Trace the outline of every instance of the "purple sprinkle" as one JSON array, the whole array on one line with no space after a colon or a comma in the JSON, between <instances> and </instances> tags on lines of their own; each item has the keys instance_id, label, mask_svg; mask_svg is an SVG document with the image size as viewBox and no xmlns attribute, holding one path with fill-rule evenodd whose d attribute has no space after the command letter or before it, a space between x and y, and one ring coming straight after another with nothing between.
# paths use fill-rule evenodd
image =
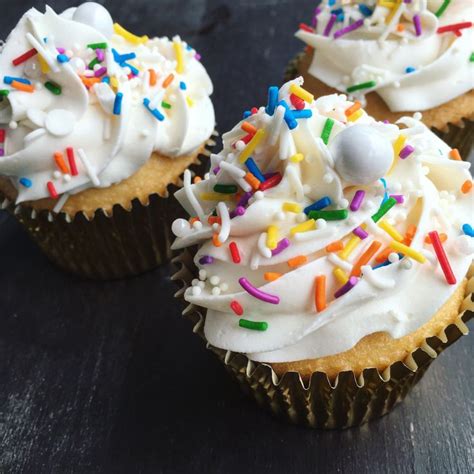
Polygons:
<instances>
[{"instance_id":1,"label":"purple sprinkle","mask_svg":"<svg viewBox=\"0 0 474 474\"><path fill-rule=\"evenodd\" d=\"M200 61L202 57L199 53L196 53L195 56L194 56L197 61Z\"/></svg>"},{"instance_id":2,"label":"purple sprinkle","mask_svg":"<svg viewBox=\"0 0 474 474\"><path fill-rule=\"evenodd\" d=\"M290 243L290 242L287 238L283 238L285 239L280 240L277 245L276 248L271 251L272 252L272 256L278 255L279 254L287 248L289 247Z\"/></svg>"},{"instance_id":3,"label":"purple sprinkle","mask_svg":"<svg viewBox=\"0 0 474 474\"><path fill-rule=\"evenodd\" d=\"M246 211L244 207L242 206L237 206L234 210L229 213L231 219L235 217L244 215Z\"/></svg>"},{"instance_id":4,"label":"purple sprinkle","mask_svg":"<svg viewBox=\"0 0 474 474\"><path fill-rule=\"evenodd\" d=\"M354 195L354 196L350 205L350 208L352 212L358 211L364 199L365 195L365 191L363 190L358 190Z\"/></svg>"},{"instance_id":5,"label":"purple sprinkle","mask_svg":"<svg viewBox=\"0 0 474 474\"><path fill-rule=\"evenodd\" d=\"M382 121L384 122L382 123L386 124L390 124L390 121L386 119Z\"/></svg>"},{"instance_id":6,"label":"purple sprinkle","mask_svg":"<svg viewBox=\"0 0 474 474\"><path fill-rule=\"evenodd\" d=\"M368 237L368 234L361 226L357 227L352 231L354 235L358 236L361 240L363 240Z\"/></svg>"},{"instance_id":7,"label":"purple sprinkle","mask_svg":"<svg viewBox=\"0 0 474 474\"><path fill-rule=\"evenodd\" d=\"M402 195L390 195L390 197L395 199L396 200L398 204L403 204L404 202L404 196Z\"/></svg>"},{"instance_id":8,"label":"purple sprinkle","mask_svg":"<svg viewBox=\"0 0 474 474\"><path fill-rule=\"evenodd\" d=\"M94 76L96 77L100 77L107 73L107 68L105 67L101 67L94 72Z\"/></svg>"},{"instance_id":9,"label":"purple sprinkle","mask_svg":"<svg viewBox=\"0 0 474 474\"><path fill-rule=\"evenodd\" d=\"M312 25L315 29L317 25L317 17L320 13L321 12L321 8L320 7L316 7L312 20Z\"/></svg>"},{"instance_id":10,"label":"purple sprinkle","mask_svg":"<svg viewBox=\"0 0 474 474\"><path fill-rule=\"evenodd\" d=\"M61 54L65 54L66 50L67 49L60 47L58 47L56 48L59 53Z\"/></svg>"},{"instance_id":11,"label":"purple sprinkle","mask_svg":"<svg viewBox=\"0 0 474 474\"><path fill-rule=\"evenodd\" d=\"M410 154L414 152L415 148L414 147L410 145L407 145L400 151L399 156L402 160L403 159L407 158Z\"/></svg>"},{"instance_id":12,"label":"purple sprinkle","mask_svg":"<svg viewBox=\"0 0 474 474\"><path fill-rule=\"evenodd\" d=\"M217 175L219 173L220 169L220 167L218 166L216 167L212 170L213 174Z\"/></svg>"},{"instance_id":13,"label":"purple sprinkle","mask_svg":"<svg viewBox=\"0 0 474 474\"><path fill-rule=\"evenodd\" d=\"M237 204L237 207L243 207L247 206L248 202L252 196L254 194L251 192L245 192L240 199Z\"/></svg>"},{"instance_id":14,"label":"purple sprinkle","mask_svg":"<svg viewBox=\"0 0 474 474\"><path fill-rule=\"evenodd\" d=\"M103 62L105 59L105 54L103 50L101 49L96 49L96 56L99 61L99 62Z\"/></svg>"},{"instance_id":15,"label":"purple sprinkle","mask_svg":"<svg viewBox=\"0 0 474 474\"><path fill-rule=\"evenodd\" d=\"M2 156L2 158L5 154L5 152L3 148L0 148L0 156Z\"/></svg>"},{"instance_id":16,"label":"purple sprinkle","mask_svg":"<svg viewBox=\"0 0 474 474\"><path fill-rule=\"evenodd\" d=\"M211 264L214 262L214 258L213 257L208 255L204 255L199 259L199 263L202 265Z\"/></svg>"},{"instance_id":17,"label":"purple sprinkle","mask_svg":"<svg viewBox=\"0 0 474 474\"><path fill-rule=\"evenodd\" d=\"M327 37L330 33L335 22L336 22L337 16L338 15L332 14L324 30L323 35Z\"/></svg>"},{"instance_id":18,"label":"purple sprinkle","mask_svg":"<svg viewBox=\"0 0 474 474\"><path fill-rule=\"evenodd\" d=\"M417 13L413 18L414 27L415 27L416 36L421 36L422 32L421 22L420 17Z\"/></svg>"},{"instance_id":19,"label":"purple sprinkle","mask_svg":"<svg viewBox=\"0 0 474 474\"><path fill-rule=\"evenodd\" d=\"M345 285L344 285L335 292L334 295L335 298L338 298L343 295L350 291L358 282L359 280L356 276L351 276Z\"/></svg>"},{"instance_id":20,"label":"purple sprinkle","mask_svg":"<svg viewBox=\"0 0 474 474\"><path fill-rule=\"evenodd\" d=\"M336 31L334 34L334 38L336 39L363 26L364 20L360 19L350 25L346 27Z\"/></svg>"}]
</instances>

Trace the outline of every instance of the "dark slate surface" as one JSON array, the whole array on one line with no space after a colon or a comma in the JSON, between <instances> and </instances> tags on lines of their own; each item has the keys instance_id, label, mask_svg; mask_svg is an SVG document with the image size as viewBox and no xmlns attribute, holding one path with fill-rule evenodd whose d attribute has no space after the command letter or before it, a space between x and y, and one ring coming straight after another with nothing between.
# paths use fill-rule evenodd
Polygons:
<instances>
[{"instance_id":1,"label":"dark slate surface","mask_svg":"<svg viewBox=\"0 0 474 474\"><path fill-rule=\"evenodd\" d=\"M473 345L471 336L463 338L439 358L410 396L391 415L362 428L338 432L317 432L284 424L257 407L252 400L246 398L199 339L192 334L190 324L179 316L167 267L128 281L102 283L83 281L60 272L43 257L14 220L0 212L0 473L78 472L175 473L351 472L366 473L466 473L473 467ZM299 0L126 0L106 3L118 21L136 33L163 35L180 34L199 50L216 86L214 97L220 130L229 129L241 115L242 110L264 101L268 84L279 83L286 63L301 47L291 36L298 22L308 16L315 2ZM26 8L43 2L1 1L0 36L5 36ZM58 10L74 3L50 2Z\"/></svg>"}]
</instances>

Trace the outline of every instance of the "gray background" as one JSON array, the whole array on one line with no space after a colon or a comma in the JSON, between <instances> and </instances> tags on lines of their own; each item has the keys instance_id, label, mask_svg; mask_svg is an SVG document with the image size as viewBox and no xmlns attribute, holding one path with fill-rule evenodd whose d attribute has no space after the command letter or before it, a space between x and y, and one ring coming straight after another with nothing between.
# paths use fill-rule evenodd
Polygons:
<instances>
[{"instance_id":1,"label":"gray background","mask_svg":"<svg viewBox=\"0 0 474 474\"><path fill-rule=\"evenodd\" d=\"M435 473L468 472L473 464L473 336L465 337L441 355L405 402L387 417L363 427L340 432L318 432L285 424L273 418L242 394L219 363L191 331L191 325L179 315L167 267L131 280L103 283L89 282L61 273L44 258L13 219L0 212L0 473L74 472L83 473L100 472L162 472L249 473L282 472ZM137 34L162 35L179 34L203 54L203 61L215 83L214 101L221 132L232 127L245 109L264 103L268 84L279 84L287 61L302 48L292 35L300 21L308 21L316 1L239 0L124 0L106 3L116 20ZM5 36L28 6L42 7L42 2L1 1L0 36ZM53 2L49 4L59 11L75 2Z\"/></svg>"}]
</instances>

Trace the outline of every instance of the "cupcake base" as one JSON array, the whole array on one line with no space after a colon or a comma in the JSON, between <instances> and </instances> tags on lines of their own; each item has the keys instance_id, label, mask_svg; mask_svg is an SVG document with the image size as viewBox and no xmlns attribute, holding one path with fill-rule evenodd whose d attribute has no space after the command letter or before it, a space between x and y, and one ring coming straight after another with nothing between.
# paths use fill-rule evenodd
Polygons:
<instances>
[{"instance_id":1,"label":"cupcake base","mask_svg":"<svg viewBox=\"0 0 474 474\"><path fill-rule=\"evenodd\" d=\"M12 213L51 261L66 271L88 278L106 280L134 276L150 270L170 260L171 226L174 219L181 216L182 209L172 196L182 183L179 175L163 192L129 200L127 205L121 203L98 209L87 209L69 214L63 211L58 213L53 212L51 200L44 200L40 203L23 203L15 206L5 186L0 187L0 207ZM190 169L197 174L205 171L211 147L216 144L211 138L196 155L192 157ZM69 206L71 211L80 200L75 199Z\"/></svg>"},{"instance_id":2,"label":"cupcake base","mask_svg":"<svg viewBox=\"0 0 474 474\"><path fill-rule=\"evenodd\" d=\"M467 159L473 146L474 126L474 113L473 109L474 97L474 91L470 91L440 106L422 112L422 120L429 128L452 148L457 148L462 158ZM290 80L303 75L306 88L317 97L328 95L341 92L329 86L312 76L308 72L313 56L313 52L301 52L288 64L285 74L285 80ZM410 115L417 111L397 112L391 112L379 95L375 91L366 95L367 104L364 108L368 114L380 121L386 119L393 123L403 116Z\"/></svg>"},{"instance_id":3,"label":"cupcake base","mask_svg":"<svg viewBox=\"0 0 474 474\"><path fill-rule=\"evenodd\" d=\"M306 379L298 371L286 371L278 375L270 364L255 363L242 354L216 348L207 343L207 346L224 364L229 373L237 380L244 391L254 397L259 404L288 421L309 427L321 429L343 429L363 424L387 414L399 402L403 400L413 386L419 381L435 358L446 348L455 342L459 337L468 333L468 329L465 324L473 315L474 307L474 264L470 269L464 297L455 322L448 325L435 336L427 338L403 360L395 362L382 371L375 368L367 368L357 375L351 371L342 371L334 378L322 371L314 372ZM179 269L173 278L181 283L181 288L175 296L181 298L194 277L192 255L186 250L173 260ZM194 323L194 332L198 334L205 340L203 329L205 317L202 308L189 304L182 313Z\"/></svg>"}]
</instances>

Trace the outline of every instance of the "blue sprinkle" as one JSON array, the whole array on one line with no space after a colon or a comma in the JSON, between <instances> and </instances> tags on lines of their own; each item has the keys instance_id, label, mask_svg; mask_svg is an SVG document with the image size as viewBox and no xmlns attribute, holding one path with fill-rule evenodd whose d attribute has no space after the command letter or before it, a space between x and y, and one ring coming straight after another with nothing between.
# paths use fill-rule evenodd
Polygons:
<instances>
[{"instance_id":1,"label":"blue sprinkle","mask_svg":"<svg viewBox=\"0 0 474 474\"><path fill-rule=\"evenodd\" d=\"M338 16L337 14L336 21L341 22L345 21L344 20L344 13L340 13Z\"/></svg>"},{"instance_id":2,"label":"blue sprinkle","mask_svg":"<svg viewBox=\"0 0 474 474\"><path fill-rule=\"evenodd\" d=\"M384 196L382 202L382 204L389 199L389 196L387 190L387 184L385 179L384 178L380 178L380 180L382 183L384 187L385 191Z\"/></svg>"},{"instance_id":3,"label":"blue sprinkle","mask_svg":"<svg viewBox=\"0 0 474 474\"><path fill-rule=\"evenodd\" d=\"M392 264L392 262L390 262L387 258L387 260L380 264L374 267L373 266L373 270L387 266ZM404 255L400 253L398 253L398 254L400 261L403 257L404 259Z\"/></svg>"},{"instance_id":4,"label":"blue sprinkle","mask_svg":"<svg viewBox=\"0 0 474 474\"><path fill-rule=\"evenodd\" d=\"M339 8L331 10L331 13L336 15L336 16L342 13L343 13L343 9L342 8Z\"/></svg>"},{"instance_id":5,"label":"blue sprinkle","mask_svg":"<svg viewBox=\"0 0 474 474\"><path fill-rule=\"evenodd\" d=\"M150 106L150 99L144 97L143 102L144 105L150 113L157 119L162 122L165 118L163 114L157 109L151 109Z\"/></svg>"},{"instance_id":6,"label":"blue sprinkle","mask_svg":"<svg viewBox=\"0 0 474 474\"><path fill-rule=\"evenodd\" d=\"M121 65L126 61L136 58L136 54L132 52L133 53L122 54L118 53L114 48L112 48L112 52L114 57L114 60L120 65Z\"/></svg>"},{"instance_id":7,"label":"blue sprinkle","mask_svg":"<svg viewBox=\"0 0 474 474\"><path fill-rule=\"evenodd\" d=\"M189 52L190 51L193 49L191 45L187 45L186 48Z\"/></svg>"},{"instance_id":8,"label":"blue sprinkle","mask_svg":"<svg viewBox=\"0 0 474 474\"><path fill-rule=\"evenodd\" d=\"M64 54L58 54L57 57L57 61L60 63L65 63L69 62L69 57Z\"/></svg>"},{"instance_id":9,"label":"blue sprinkle","mask_svg":"<svg viewBox=\"0 0 474 474\"><path fill-rule=\"evenodd\" d=\"M304 213L308 215L310 211L318 211L323 209L327 207L333 202L331 200L327 195L304 209Z\"/></svg>"},{"instance_id":10,"label":"blue sprinkle","mask_svg":"<svg viewBox=\"0 0 474 474\"><path fill-rule=\"evenodd\" d=\"M335 4L336 0L328 0L328 4L329 6L333 6Z\"/></svg>"},{"instance_id":11,"label":"blue sprinkle","mask_svg":"<svg viewBox=\"0 0 474 474\"><path fill-rule=\"evenodd\" d=\"M470 224L466 223L462 225L462 229L465 235L467 235L471 237L474 237L474 230Z\"/></svg>"},{"instance_id":12,"label":"blue sprinkle","mask_svg":"<svg viewBox=\"0 0 474 474\"><path fill-rule=\"evenodd\" d=\"M368 7L362 3L358 5L359 10L363 15L368 17L368 16L372 15L373 11Z\"/></svg>"},{"instance_id":13,"label":"blue sprinkle","mask_svg":"<svg viewBox=\"0 0 474 474\"><path fill-rule=\"evenodd\" d=\"M110 84L110 77L108 76L104 76L101 82L105 83Z\"/></svg>"},{"instance_id":14,"label":"blue sprinkle","mask_svg":"<svg viewBox=\"0 0 474 474\"><path fill-rule=\"evenodd\" d=\"M243 119L246 119L252 115L252 112L250 111L244 111L243 115Z\"/></svg>"},{"instance_id":15,"label":"blue sprinkle","mask_svg":"<svg viewBox=\"0 0 474 474\"><path fill-rule=\"evenodd\" d=\"M19 179L19 183L24 186L24 187L29 188L32 186L32 181L29 179L25 177L23 177Z\"/></svg>"},{"instance_id":16,"label":"blue sprinkle","mask_svg":"<svg viewBox=\"0 0 474 474\"><path fill-rule=\"evenodd\" d=\"M285 112L284 119L287 124L289 129L292 130L298 126L298 122L296 120L293 115L293 112L288 105L285 100L281 100L278 104L278 105L282 105L286 110Z\"/></svg>"},{"instance_id":17,"label":"blue sprinkle","mask_svg":"<svg viewBox=\"0 0 474 474\"><path fill-rule=\"evenodd\" d=\"M121 92L117 92L114 102L113 110L113 114L116 115L120 115L121 113L121 109L123 97L123 93Z\"/></svg>"},{"instance_id":18,"label":"blue sprinkle","mask_svg":"<svg viewBox=\"0 0 474 474\"><path fill-rule=\"evenodd\" d=\"M410 66L406 68L405 71L407 74L416 71L416 68Z\"/></svg>"},{"instance_id":19,"label":"blue sprinkle","mask_svg":"<svg viewBox=\"0 0 474 474\"><path fill-rule=\"evenodd\" d=\"M303 109L301 110L293 110L292 113L294 118L297 119L307 119L313 116L312 110L308 109Z\"/></svg>"},{"instance_id":20,"label":"blue sprinkle","mask_svg":"<svg viewBox=\"0 0 474 474\"><path fill-rule=\"evenodd\" d=\"M245 164L250 172L261 182L265 182L265 178L263 175L255 162L252 157L249 157L245 162Z\"/></svg>"},{"instance_id":21,"label":"blue sprinkle","mask_svg":"<svg viewBox=\"0 0 474 474\"><path fill-rule=\"evenodd\" d=\"M131 71L133 75L137 75L139 74L139 70L137 68L130 64L125 62L123 62L119 65L124 68L126 67L130 68Z\"/></svg>"},{"instance_id":22,"label":"blue sprinkle","mask_svg":"<svg viewBox=\"0 0 474 474\"><path fill-rule=\"evenodd\" d=\"M187 90L187 87L185 82L181 81L180 84L180 89L183 90Z\"/></svg>"},{"instance_id":23,"label":"blue sprinkle","mask_svg":"<svg viewBox=\"0 0 474 474\"><path fill-rule=\"evenodd\" d=\"M24 84L31 85L31 81L25 78L14 77L10 76L4 76L4 83L6 84L10 84L14 81L16 81Z\"/></svg>"},{"instance_id":24,"label":"blue sprinkle","mask_svg":"<svg viewBox=\"0 0 474 474\"><path fill-rule=\"evenodd\" d=\"M266 113L271 116L274 114L275 110L278 100L278 95L279 91L278 87L274 86L270 86L268 90L268 103L266 109Z\"/></svg>"}]
</instances>

